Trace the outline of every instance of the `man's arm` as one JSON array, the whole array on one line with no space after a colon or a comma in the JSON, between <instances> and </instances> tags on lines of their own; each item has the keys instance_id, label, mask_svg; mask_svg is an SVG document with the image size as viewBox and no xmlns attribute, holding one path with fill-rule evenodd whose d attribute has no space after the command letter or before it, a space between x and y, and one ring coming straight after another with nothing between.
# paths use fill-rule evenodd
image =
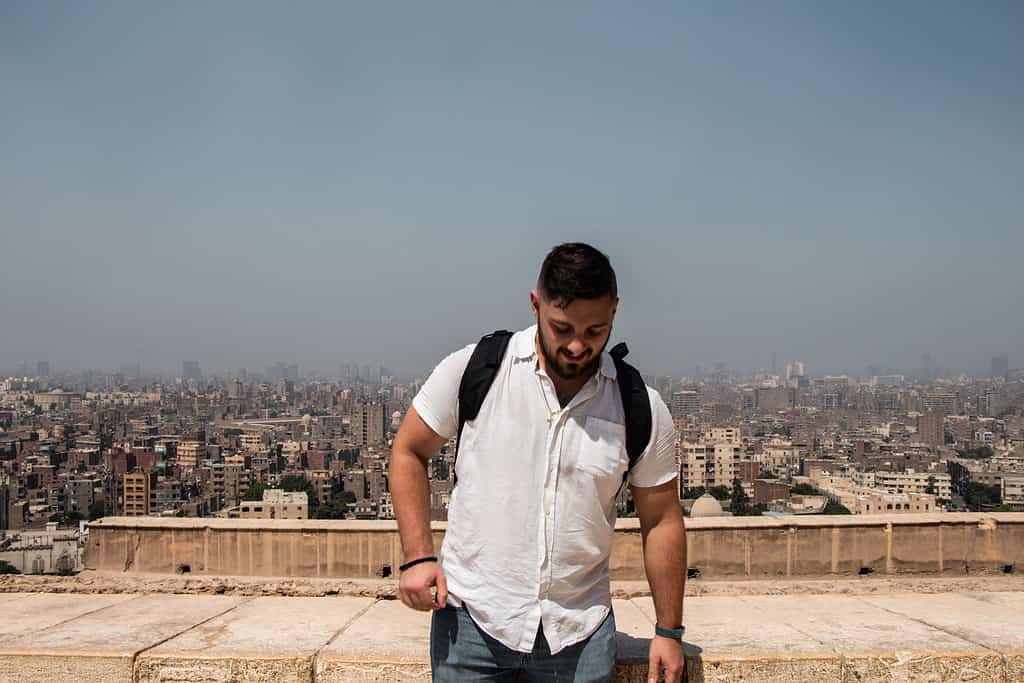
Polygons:
<instances>
[{"instance_id":1,"label":"man's arm","mask_svg":"<svg viewBox=\"0 0 1024 683\"><path fill-rule=\"evenodd\" d=\"M630 487L641 525L645 569L655 606L657 625L670 630L682 624L682 607L687 569L685 528L678 495L678 479L674 478L668 482L654 487ZM682 650L678 643L670 639L655 636L652 641L650 657L650 680L657 680L659 668L665 668L665 681L679 681L683 665Z\"/></svg>"},{"instance_id":2,"label":"man's arm","mask_svg":"<svg viewBox=\"0 0 1024 683\"><path fill-rule=\"evenodd\" d=\"M440 450L447 440L433 431L421 418L414 407L410 407L394 440L389 471L389 485L399 529L405 562L434 555L433 539L430 528L429 494L427 468L430 458ZM426 562L414 566L403 572L400 579L400 596L403 603L417 610L427 610L445 607L447 591L445 576L436 562ZM437 598L435 603L431 588L437 586Z\"/></svg>"}]
</instances>

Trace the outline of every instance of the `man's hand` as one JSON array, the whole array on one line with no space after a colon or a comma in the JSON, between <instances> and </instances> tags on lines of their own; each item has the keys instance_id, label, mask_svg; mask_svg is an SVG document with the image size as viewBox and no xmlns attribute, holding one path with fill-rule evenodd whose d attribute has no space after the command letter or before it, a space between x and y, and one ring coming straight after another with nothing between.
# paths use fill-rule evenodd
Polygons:
<instances>
[{"instance_id":1,"label":"man's hand","mask_svg":"<svg viewBox=\"0 0 1024 683\"><path fill-rule=\"evenodd\" d=\"M660 673L664 672L664 682L669 683L680 683L684 665L683 649L681 644L675 640L655 635L652 639L649 654L649 666L648 683L658 683Z\"/></svg>"},{"instance_id":2,"label":"man's hand","mask_svg":"<svg viewBox=\"0 0 1024 683\"><path fill-rule=\"evenodd\" d=\"M440 609L446 606L447 596L446 577L437 562L425 562L409 568L401 574L399 589L400 598L403 604L416 610L425 611Z\"/></svg>"}]
</instances>

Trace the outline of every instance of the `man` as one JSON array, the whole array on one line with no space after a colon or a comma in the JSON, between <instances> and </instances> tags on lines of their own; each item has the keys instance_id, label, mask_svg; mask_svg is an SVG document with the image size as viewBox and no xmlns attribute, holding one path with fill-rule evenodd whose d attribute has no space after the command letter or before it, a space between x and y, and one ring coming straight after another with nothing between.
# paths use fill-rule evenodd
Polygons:
<instances>
[{"instance_id":1,"label":"man","mask_svg":"<svg viewBox=\"0 0 1024 683\"><path fill-rule=\"evenodd\" d=\"M433 557L426 464L458 430L458 389L474 347L469 346L448 356L438 365L415 398L394 441L389 480L405 556L400 583L402 603L417 610L432 610L431 665L435 681L613 681L616 652L608 568L616 513L616 499L628 466L624 412L614 360L605 352L618 304L616 277L606 256L587 244L573 243L557 246L545 257L536 288L529 295L537 324L513 335L477 417L465 423L460 440L446 533L439 562ZM657 628L651 639L649 680L678 681L682 671L681 622L685 574L685 529L678 500L674 426L664 401L648 387L653 429L646 448L627 476L641 525L645 566L656 609Z\"/></svg>"}]
</instances>

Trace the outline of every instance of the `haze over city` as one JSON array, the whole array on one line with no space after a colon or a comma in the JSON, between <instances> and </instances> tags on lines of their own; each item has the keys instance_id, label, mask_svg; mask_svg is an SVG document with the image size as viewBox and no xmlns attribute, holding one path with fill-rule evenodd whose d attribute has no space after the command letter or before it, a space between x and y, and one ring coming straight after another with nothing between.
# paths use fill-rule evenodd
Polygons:
<instances>
[{"instance_id":1,"label":"haze over city","mask_svg":"<svg viewBox=\"0 0 1024 683\"><path fill-rule=\"evenodd\" d=\"M1024 188L1024 93L1019 86L1024 8L1020 3L706 3L639 7L612 3L571 8L450 4L401 9L385 5L219 3L211 5L4 3L0 8L0 205L0 371L46 359L56 369L108 368L139 361L145 370L179 371L187 358L207 369L262 368L279 360L329 372L350 361L424 374L445 354L495 328L517 329L531 323L528 295L545 252L559 241L585 240L607 252L618 272L622 301L614 337L630 341L633 362L649 373L685 373L720 362L746 371L803 360L811 373L862 372L869 364L912 373L927 352L939 368L987 375L993 355L1024 366L1024 317L1021 313Z\"/></svg>"}]
</instances>

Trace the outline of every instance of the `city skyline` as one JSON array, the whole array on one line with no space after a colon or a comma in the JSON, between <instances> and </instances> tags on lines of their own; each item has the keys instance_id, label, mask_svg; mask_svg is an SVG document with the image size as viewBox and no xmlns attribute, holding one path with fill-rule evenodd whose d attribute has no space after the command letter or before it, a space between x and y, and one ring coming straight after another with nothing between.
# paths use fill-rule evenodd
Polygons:
<instances>
[{"instance_id":1,"label":"city skyline","mask_svg":"<svg viewBox=\"0 0 1024 683\"><path fill-rule=\"evenodd\" d=\"M279 361L252 367L233 366L229 367L206 366L201 361L183 360L175 367L148 367L138 361L120 364L115 368L89 367L65 367L47 360L22 361L13 368L0 368L0 377L56 377L86 373L121 375L135 380L149 377L193 379L261 377L274 381L281 379L297 380L315 377L329 379L379 381L381 377L392 376L404 379L424 378L434 367L415 369L393 369L379 361L366 363L340 362L333 368L310 368L296 362ZM970 372L965 369L945 367L926 353L922 355L917 367L901 368L875 363L860 369L838 368L815 369L806 376L845 375L864 378L900 374L911 380L929 381L940 378L953 379L962 375L970 377L1003 377L1022 370L1012 364L1009 354L993 355L985 365L988 371ZM770 354L769 364L756 367L737 368L720 361L708 366L697 365L671 372L642 372L650 376L701 378L710 377L720 369L735 377L763 375L769 377L786 378L789 366L807 367L805 360L787 358L779 365L777 352ZM770 367L773 359L779 367ZM198 364L193 370L188 366L192 363Z\"/></svg>"},{"instance_id":2,"label":"city skyline","mask_svg":"<svg viewBox=\"0 0 1024 683\"><path fill-rule=\"evenodd\" d=\"M912 371L926 352L940 366L984 375L994 355L1024 358L1024 316L1019 315L1024 204L1024 93L1019 84L1021 3L908 2L895 5L701 3L653 8L443 5L424 9L232 3L180 7L86 2L0 6L0 86L12 96L0 116L0 238L6 263L0 271L0 369L48 358L56 368L117 368L124 362L173 371L186 358L211 368L262 367L279 359L329 371L346 362L382 362L404 372L426 372L447 354L492 330L530 325L528 294L546 250L562 241L585 240L607 252L617 270L622 298L614 336L630 342L632 362L654 375L702 365L754 369L799 358L817 372L856 372L872 363Z\"/></svg>"}]
</instances>

